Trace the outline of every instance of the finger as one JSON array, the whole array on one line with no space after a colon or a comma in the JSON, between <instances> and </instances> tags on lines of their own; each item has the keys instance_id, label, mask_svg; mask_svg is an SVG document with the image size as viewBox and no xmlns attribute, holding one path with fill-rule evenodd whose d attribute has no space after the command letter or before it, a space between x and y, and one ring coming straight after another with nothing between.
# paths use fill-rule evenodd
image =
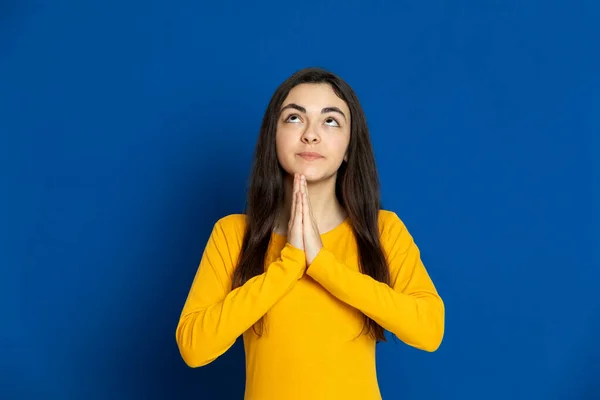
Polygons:
<instances>
[{"instance_id":1,"label":"finger","mask_svg":"<svg viewBox=\"0 0 600 400\"><path fill-rule=\"evenodd\" d=\"M302 195L303 207L304 210L303 215L307 215L304 213L309 210L310 210L310 206L308 198L308 194L306 184L306 179L304 175L302 175L301 180Z\"/></svg>"},{"instance_id":2,"label":"finger","mask_svg":"<svg viewBox=\"0 0 600 400\"><path fill-rule=\"evenodd\" d=\"M290 226L293 223L295 215L298 202L297 195L297 194L299 190L299 178L298 174L294 174L293 189L291 204L291 209L289 222Z\"/></svg>"},{"instance_id":3,"label":"finger","mask_svg":"<svg viewBox=\"0 0 600 400\"><path fill-rule=\"evenodd\" d=\"M302 197L301 199L302 194L298 192L296 195L296 202L298 203L296 207L295 214L295 222L294 222L298 229L302 229L303 221L303 208Z\"/></svg>"},{"instance_id":4,"label":"finger","mask_svg":"<svg viewBox=\"0 0 600 400\"><path fill-rule=\"evenodd\" d=\"M294 222L295 217L296 213L297 203L296 196L293 197L290 215L289 219L288 226L291 226Z\"/></svg>"},{"instance_id":5,"label":"finger","mask_svg":"<svg viewBox=\"0 0 600 400\"><path fill-rule=\"evenodd\" d=\"M306 200L309 211L311 208L310 200L308 196L308 192L307 181L305 176L303 176L302 183L303 188L303 192L306 196Z\"/></svg>"},{"instance_id":6,"label":"finger","mask_svg":"<svg viewBox=\"0 0 600 400\"><path fill-rule=\"evenodd\" d=\"M309 214L310 206L308 200L308 196L306 193L302 193L302 205L303 211L302 213L303 223L307 224L312 223L312 219L310 213Z\"/></svg>"},{"instance_id":7,"label":"finger","mask_svg":"<svg viewBox=\"0 0 600 400\"><path fill-rule=\"evenodd\" d=\"M304 193L305 199L304 203L305 215L304 219L312 224L313 228L318 231L318 227L312 211L312 208L309 196L308 195L307 188L306 186L306 190Z\"/></svg>"},{"instance_id":8,"label":"finger","mask_svg":"<svg viewBox=\"0 0 600 400\"><path fill-rule=\"evenodd\" d=\"M296 175L294 175L293 188L291 200L291 206L290 221L292 221L295 212L296 200Z\"/></svg>"},{"instance_id":9,"label":"finger","mask_svg":"<svg viewBox=\"0 0 600 400\"><path fill-rule=\"evenodd\" d=\"M299 191L299 176L298 174L294 174L293 192L294 194Z\"/></svg>"},{"instance_id":10,"label":"finger","mask_svg":"<svg viewBox=\"0 0 600 400\"><path fill-rule=\"evenodd\" d=\"M308 195L308 189L306 179L303 175L302 183L303 189L303 191L306 195L306 203L309 213L310 217L313 218L312 211L312 209Z\"/></svg>"}]
</instances>

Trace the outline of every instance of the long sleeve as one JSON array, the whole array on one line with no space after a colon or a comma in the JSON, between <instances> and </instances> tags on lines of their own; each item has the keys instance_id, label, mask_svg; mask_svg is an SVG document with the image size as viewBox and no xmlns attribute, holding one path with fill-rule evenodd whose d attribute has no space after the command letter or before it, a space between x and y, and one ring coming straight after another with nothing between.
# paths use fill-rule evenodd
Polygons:
<instances>
[{"instance_id":1,"label":"long sleeve","mask_svg":"<svg viewBox=\"0 0 600 400\"><path fill-rule=\"evenodd\" d=\"M382 234L382 246L387 257L392 279L391 285L384 284L344 264L330 251L323 247L308 268L307 274L317 281L334 296L357 309L397 336L400 340L409 345L422 350L433 352L440 346L444 334L445 316L444 304L426 270L420 257L420 252L408 230L395 213L388 219Z\"/></svg>"},{"instance_id":2,"label":"long sleeve","mask_svg":"<svg viewBox=\"0 0 600 400\"><path fill-rule=\"evenodd\" d=\"M255 323L293 287L302 276L306 268L305 256L303 251L288 244L282 249L280 257L269 265L263 274L254 277L238 288L231 290L231 272L234 268L233 260L237 260L237 254L230 254L231 248L235 246L228 242L229 230L217 221L209 238L182 312L176 331L176 339L182 358L191 367L198 367L208 364L224 353L235 343L236 339Z\"/></svg>"}]
</instances>

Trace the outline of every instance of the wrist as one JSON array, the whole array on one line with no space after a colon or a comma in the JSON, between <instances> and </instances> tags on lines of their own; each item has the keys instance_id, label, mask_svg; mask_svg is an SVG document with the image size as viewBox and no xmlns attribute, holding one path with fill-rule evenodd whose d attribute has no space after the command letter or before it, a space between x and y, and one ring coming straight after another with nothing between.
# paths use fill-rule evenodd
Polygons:
<instances>
[{"instance_id":1,"label":"wrist","mask_svg":"<svg viewBox=\"0 0 600 400\"><path fill-rule=\"evenodd\" d=\"M309 252L310 251L305 251L306 255L307 269L313 263L323 248L323 246L320 246L319 248Z\"/></svg>"}]
</instances>

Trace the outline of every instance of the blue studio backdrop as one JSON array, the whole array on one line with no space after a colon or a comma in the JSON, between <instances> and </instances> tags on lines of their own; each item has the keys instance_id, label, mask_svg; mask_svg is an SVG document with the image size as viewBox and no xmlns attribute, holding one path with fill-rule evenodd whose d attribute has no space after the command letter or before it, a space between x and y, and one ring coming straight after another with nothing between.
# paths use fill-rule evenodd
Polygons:
<instances>
[{"instance_id":1,"label":"blue studio backdrop","mask_svg":"<svg viewBox=\"0 0 600 400\"><path fill-rule=\"evenodd\" d=\"M599 205L600 67L598 47L600 14L598 2L482 1L363 2L345 1L256 3L169 1L43 2L5 0L0 3L0 373L0 399L241 399L245 385L242 341L206 368L189 369L180 358L175 341L176 324L211 228L219 217L244 211L246 185L253 148L265 107L277 85L298 68L321 65L342 76L355 88L366 112L379 167L385 208L398 212L415 238L429 272L446 303L446 337L437 353L420 352L394 340L378 346L378 373L384 400L600 399L600 326Z\"/></svg>"}]
</instances>

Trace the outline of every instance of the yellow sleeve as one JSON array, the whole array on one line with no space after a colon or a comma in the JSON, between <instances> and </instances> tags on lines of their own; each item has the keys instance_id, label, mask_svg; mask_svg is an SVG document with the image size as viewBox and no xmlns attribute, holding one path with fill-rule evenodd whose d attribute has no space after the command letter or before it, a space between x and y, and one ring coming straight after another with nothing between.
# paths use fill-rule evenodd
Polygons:
<instances>
[{"instance_id":1,"label":"yellow sleeve","mask_svg":"<svg viewBox=\"0 0 600 400\"><path fill-rule=\"evenodd\" d=\"M349 267L337 259L331 251L323 248L315 258L306 273L318 282L332 294L342 301L354 307L375 321L385 329L396 335L403 342L418 349L433 352L440 346L444 334L445 316L444 304L426 270L420 257L420 252L408 230L395 213L391 215L382 234L382 245L387 256L391 275L391 286L377 281L371 277Z\"/></svg>"},{"instance_id":2,"label":"yellow sleeve","mask_svg":"<svg viewBox=\"0 0 600 400\"><path fill-rule=\"evenodd\" d=\"M282 250L279 258L268 266L263 274L254 277L238 288L231 290L231 277L229 272L234 270L233 260L237 260L238 254L229 254L231 247L236 247L229 243L227 228L217 221L209 238L178 323L176 330L176 340L182 357L189 367L198 367L208 364L224 353L235 343L236 339L255 323L290 290L302 276L306 268L305 255L303 251L294 247L287 243Z\"/></svg>"}]
</instances>

